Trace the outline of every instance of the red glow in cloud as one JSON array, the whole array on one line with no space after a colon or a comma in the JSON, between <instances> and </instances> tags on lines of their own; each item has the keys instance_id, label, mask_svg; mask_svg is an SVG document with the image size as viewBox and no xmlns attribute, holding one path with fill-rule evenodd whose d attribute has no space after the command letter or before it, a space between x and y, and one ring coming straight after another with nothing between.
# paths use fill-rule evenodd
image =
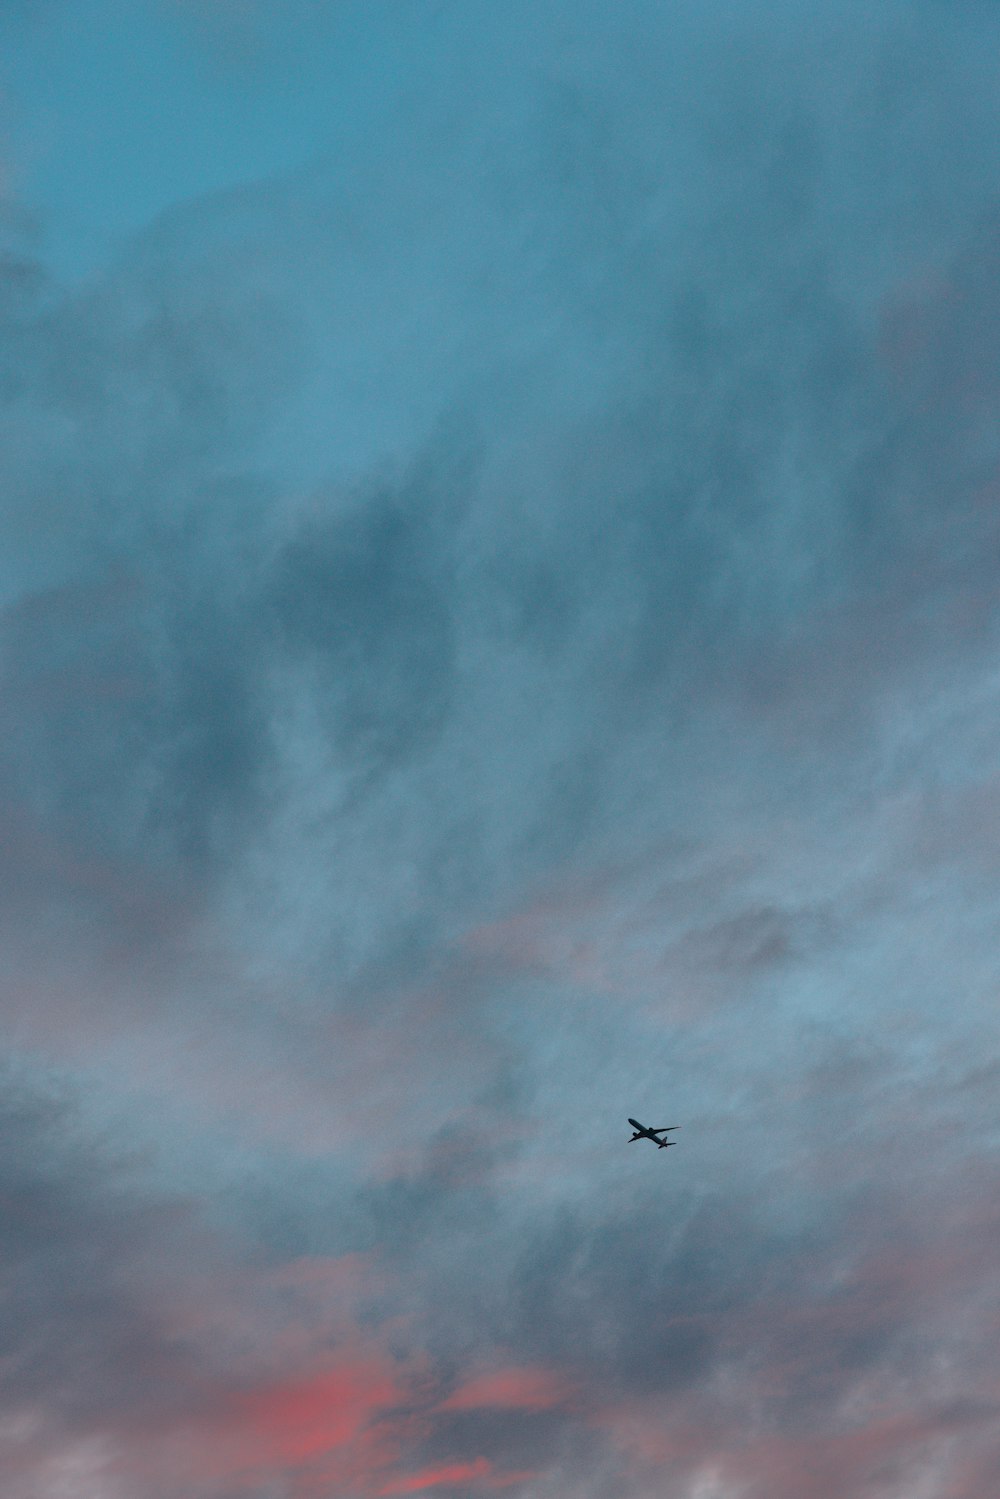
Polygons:
<instances>
[{"instance_id":1,"label":"red glow in cloud","mask_svg":"<svg viewBox=\"0 0 1000 1499\"><path fill-rule=\"evenodd\" d=\"M401 1402L403 1396L392 1368L378 1356L365 1356L350 1364L343 1364L302 1379L277 1384L241 1397L238 1402L239 1413L253 1434L253 1443L263 1459L282 1464L299 1464L328 1455L358 1441L369 1431L378 1412Z\"/></svg>"},{"instance_id":2,"label":"red glow in cloud","mask_svg":"<svg viewBox=\"0 0 1000 1499\"><path fill-rule=\"evenodd\" d=\"M396 1370L377 1355L367 1355L300 1379L280 1383L239 1397L236 1407L240 1429L229 1472L285 1471L293 1482L293 1493L318 1494L331 1484L379 1499L466 1484L493 1491L534 1476L526 1472L497 1472L489 1459L460 1460L408 1473L397 1472L406 1441L418 1436L424 1420L405 1414L406 1393ZM537 1409L555 1402L557 1386L547 1375L514 1369L473 1382L439 1409L474 1409L488 1404Z\"/></svg>"},{"instance_id":3,"label":"red glow in cloud","mask_svg":"<svg viewBox=\"0 0 1000 1499\"><path fill-rule=\"evenodd\" d=\"M287 1499L331 1499L332 1495L350 1494L353 1499L373 1499L398 1471L406 1444L414 1435L412 1424L398 1411L403 1381L388 1360L366 1350L300 1376L233 1393L214 1390L206 1381L191 1385L189 1395L202 1401L199 1413L144 1424L140 1431L124 1429L116 1434L107 1472L125 1480L129 1494L198 1495L208 1499L279 1491ZM40 1474L44 1471L44 1454L28 1454ZM11 1468L5 1457L3 1473Z\"/></svg>"},{"instance_id":4,"label":"red glow in cloud","mask_svg":"<svg viewBox=\"0 0 1000 1499\"><path fill-rule=\"evenodd\" d=\"M568 1393L566 1384L548 1371L536 1369L510 1368L474 1378L458 1388L438 1409L445 1411L460 1411L487 1408L534 1410L550 1409L563 1401Z\"/></svg>"},{"instance_id":5,"label":"red glow in cloud","mask_svg":"<svg viewBox=\"0 0 1000 1499\"><path fill-rule=\"evenodd\" d=\"M377 1356L368 1356L300 1379L270 1386L239 1398L239 1422L245 1426L243 1450L230 1472L285 1471L295 1495L327 1495L328 1486L379 1499L465 1485L486 1491L500 1490L535 1476L530 1471L498 1472L487 1457L447 1462L407 1473L398 1471L407 1441L420 1437L426 1420L405 1412L406 1394L395 1370ZM512 1370L470 1384L447 1409L466 1409L494 1403L520 1408L541 1408L555 1399L555 1383L530 1371Z\"/></svg>"},{"instance_id":6,"label":"red glow in cloud","mask_svg":"<svg viewBox=\"0 0 1000 1499\"><path fill-rule=\"evenodd\" d=\"M528 1472L496 1473L488 1460L481 1457L472 1462L448 1464L396 1479L377 1491L378 1499L386 1499L390 1496L417 1493L440 1487L452 1487L465 1483L474 1483L479 1487L494 1490L529 1480L535 1474Z\"/></svg>"}]
</instances>

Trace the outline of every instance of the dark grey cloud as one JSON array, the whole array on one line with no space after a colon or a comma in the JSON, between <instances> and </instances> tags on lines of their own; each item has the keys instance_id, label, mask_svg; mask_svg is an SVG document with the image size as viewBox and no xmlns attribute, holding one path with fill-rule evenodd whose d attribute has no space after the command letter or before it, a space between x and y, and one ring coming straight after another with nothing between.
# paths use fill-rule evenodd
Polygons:
<instances>
[{"instance_id":1,"label":"dark grey cloud","mask_svg":"<svg viewBox=\"0 0 1000 1499\"><path fill-rule=\"evenodd\" d=\"M450 566L435 554L434 486L417 482L406 485L400 497L368 498L358 514L308 527L288 544L276 565L272 599L277 633L284 638L292 662L311 655L318 669L315 695L333 741L364 780L401 757L408 760L439 733L448 715L455 676Z\"/></svg>"},{"instance_id":2,"label":"dark grey cloud","mask_svg":"<svg viewBox=\"0 0 1000 1499\"><path fill-rule=\"evenodd\" d=\"M219 310L231 248L190 284L150 258L161 282L149 291L150 255L126 332L97 346L98 369L76 401L90 417L129 394L104 439L116 451L136 421L134 478L115 477L116 511L131 505L130 483L159 494L185 492L187 517L131 530L133 546L143 546L154 614L137 622L147 638L135 670L148 699L142 711L103 714L112 738L127 719L164 785L152 818L155 832L196 853L233 799L252 794L267 753L267 700L258 698L260 589L272 597L288 643L315 652L321 635L331 663L318 697L330 702L329 733L362 766L438 726L455 702L454 632L509 619L554 674L579 671L577 728L627 709L638 723L667 690L671 715L684 715L692 688L749 665L743 652L764 656L827 604L842 607L893 566L900 524L886 467L883 375L866 364L865 334L817 267L811 233L768 222L767 196L740 239L742 260L732 265L732 222L699 241L703 284L686 292L673 262L623 278L609 231L605 273L631 285L662 345L661 367L581 444L563 436L567 464L552 500L560 545L546 552L504 536L489 570L455 573L448 532L477 511L475 476L446 476L451 504L432 525L437 481L422 462L394 501L354 501L355 517L314 521L269 564L263 538L253 547L255 519L274 501L248 481L205 482L200 473L243 439L257 417L256 372L262 364L241 291L228 292L230 308ZM796 561L799 595L788 594L791 554L771 503L791 421L807 460L801 481L816 488L833 443L855 443L858 412L878 431L852 511L842 500L852 472L826 491L828 516L814 504ZM614 130L599 107L573 94L537 132L572 164L598 153L604 174L615 174ZM714 355L699 377L684 362L685 334L662 333L670 304L718 309L702 339ZM572 752L581 793L558 792L573 814L594 801L600 750L560 745L560 758ZM578 660L587 625L601 615L619 668L609 681ZM931 486L948 462L923 423L924 450L914 452L908 425L893 442ZM969 344L959 328L934 334L933 377L946 390L959 382L947 349ZM558 189L546 230L549 255L566 253L564 222L581 220ZM774 171L784 180L789 141L806 139L810 128L799 118L777 130ZM237 533L246 573L222 584L218 566ZM115 760L97 746L73 755L81 779ZM574 190L598 206L610 190L590 166ZM940 416L953 444L961 440L946 395ZM711 283L712 260L735 308L724 308ZM645 199L629 182L619 188L633 215ZM614 493L614 504L602 523L599 496ZM570 167L537 169L561 184ZM222 353L235 328L239 359ZM799 148L818 171L816 146ZM538 818L558 826L547 801ZM986 266L969 273L988 287ZM828 426L840 408L841 430Z\"/></svg>"},{"instance_id":3,"label":"dark grey cloud","mask_svg":"<svg viewBox=\"0 0 1000 1499\"><path fill-rule=\"evenodd\" d=\"M183 1351L172 1343L151 1296L169 1258L171 1243L184 1239L190 1209L183 1202L147 1202L137 1184L139 1162L116 1158L82 1136L77 1110L58 1083L41 1092L9 1071L4 1076L2 1144L2 1254L7 1292L3 1357L15 1408L42 1406L57 1428L74 1432L131 1414L145 1419L176 1401L186 1371Z\"/></svg>"}]
</instances>

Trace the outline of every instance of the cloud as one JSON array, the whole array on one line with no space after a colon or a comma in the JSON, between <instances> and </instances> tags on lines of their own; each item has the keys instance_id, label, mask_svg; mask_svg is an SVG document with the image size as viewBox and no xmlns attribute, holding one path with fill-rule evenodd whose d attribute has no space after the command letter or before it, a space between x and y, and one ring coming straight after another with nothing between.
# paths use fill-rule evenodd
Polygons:
<instances>
[{"instance_id":1,"label":"cloud","mask_svg":"<svg viewBox=\"0 0 1000 1499\"><path fill-rule=\"evenodd\" d=\"M473 1462L453 1464L427 1470L393 1481L379 1491L380 1495L409 1494L428 1490L450 1488L469 1483L473 1484L475 1490L495 1490L523 1483L534 1476L527 1472L502 1474L494 1473L488 1460L480 1458Z\"/></svg>"},{"instance_id":2,"label":"cloud","mask_svg":"<svg viewBox=\"0 0 1000 1499\"><path fill-rule=\"evenodd\" d=\"M522 1369L512 1368L499 1370L471 1379L454 1391L439 1407L442 1411L476 1410L482 1408L501 1408L542 1410L561 1403L566 1399L568 1392L563 1382L543 1369Z\"/></svg>"},{"instance_id":3,"label":"cloud","mask_svg":"<svg viewBox=\"0 0 1000 1499\"><path fill-rule=\"evenodd\" d=\"M1 1262L13 1291L4 1483L14 1499L281 1499L511 1488L538 1499L710 1495L976 1499L995 1474L996 906L996 284L994 24L987 13L765 5L750 24L723 5L561 6L466 6L374 23L350 5L320 24L299 6L249 18L275 49L252 63L272 77L303 48L364 78L386 108L302 170L175 206L86 287L60 294L25 233L2 274L5 531L1 874L5 1029L14 1069L3 1116ZM626 1147L628 1113L683 1126L673 1155ZM209 102L241 88L238 68L197 73Z\"/></svg>"}]
</instances>

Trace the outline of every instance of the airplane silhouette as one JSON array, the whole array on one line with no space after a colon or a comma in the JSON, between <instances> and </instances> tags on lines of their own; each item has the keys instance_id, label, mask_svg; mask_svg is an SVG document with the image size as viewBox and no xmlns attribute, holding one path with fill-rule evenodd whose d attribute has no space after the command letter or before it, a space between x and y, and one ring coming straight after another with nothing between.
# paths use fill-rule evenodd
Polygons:
<instances>
[{"instance_id":1,"label":"airplane silhouette","mask_svg":"<svg viewBox=\"0 0 1000 1499\"><path fill-rule=\"evenodd\" d=\"M661 1148L666 1148L675 1143L657 1137L681 1126L675 1126L652 1128L648 1128L640 1124L636 1119L629 1117L628 1121L635 1131L631 1137L629 1143L642 1138L651 1140Z\"/></svg>"}]
</instances>

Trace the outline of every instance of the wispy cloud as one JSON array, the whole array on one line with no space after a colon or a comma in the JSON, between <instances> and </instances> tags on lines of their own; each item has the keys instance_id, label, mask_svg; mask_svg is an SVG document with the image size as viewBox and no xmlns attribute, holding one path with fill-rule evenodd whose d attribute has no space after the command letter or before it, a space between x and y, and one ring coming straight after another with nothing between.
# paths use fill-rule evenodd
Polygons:
<instances>
[{"instance_id":1,"label":"wispy cloud","mask_svg":"<svg viewBox=\"0 0 1000 1499\"><path fill-rule=\"evenodd\" d=\"M0 1485L14 1499L360 1499L421 1492L629 1499L981 1499L996 1479L997 898L996 435L998 292L996 17L988 5L699 4L358 6L137 5L116 31L156 79L85 47L115 7L85 0L6 27L19 137L89 144L87 192L44 150L20 168L0 210L0 481L6 510L0 622L0 933L6 1067L0 1104L0 1267L10 1306ZM627 1144L627 1115L683 1126L670 1153Z\"/></svg>"}]
</instances>

